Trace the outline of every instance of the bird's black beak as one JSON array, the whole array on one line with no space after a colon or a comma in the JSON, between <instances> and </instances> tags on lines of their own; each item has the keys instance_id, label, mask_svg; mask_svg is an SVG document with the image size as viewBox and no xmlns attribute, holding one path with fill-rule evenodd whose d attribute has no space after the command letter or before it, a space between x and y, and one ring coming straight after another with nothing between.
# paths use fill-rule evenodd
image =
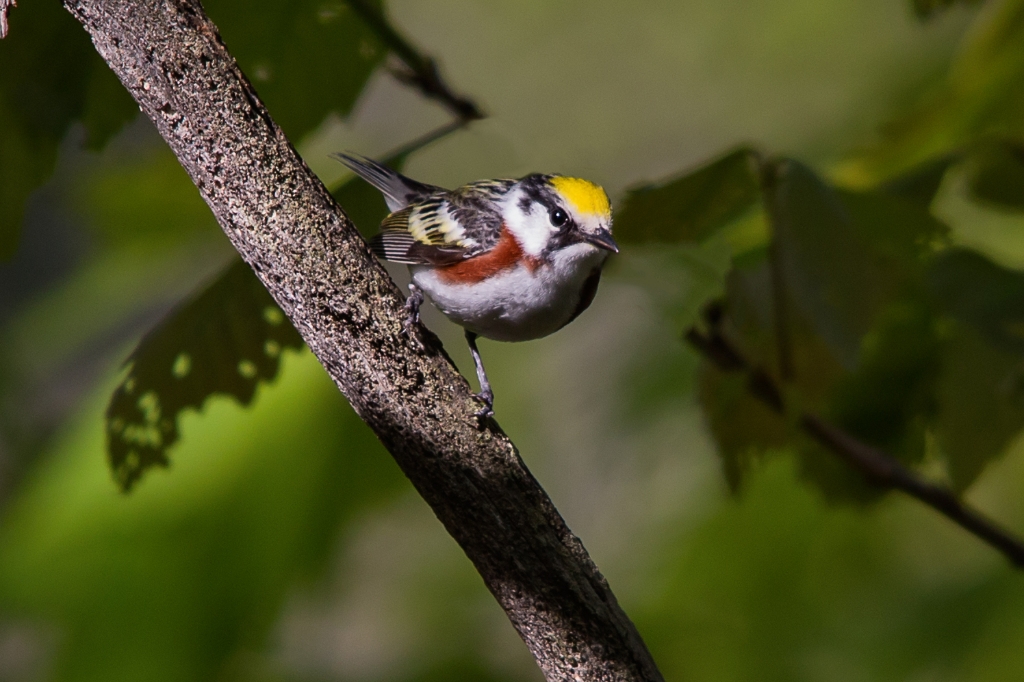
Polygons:
<instances>
[{"instance_id":1,"label":"bird's black beak","mask_svg":"<svg viewBox=\"0 0 1024 682\"><path fill-rule=\"evenodd\" d=\"M594 233L588 233L584 235L584 241L598 247L615 253L619 253L619 247L612 237L610 230L602 229Z\"/></svg>"}]
</instances>

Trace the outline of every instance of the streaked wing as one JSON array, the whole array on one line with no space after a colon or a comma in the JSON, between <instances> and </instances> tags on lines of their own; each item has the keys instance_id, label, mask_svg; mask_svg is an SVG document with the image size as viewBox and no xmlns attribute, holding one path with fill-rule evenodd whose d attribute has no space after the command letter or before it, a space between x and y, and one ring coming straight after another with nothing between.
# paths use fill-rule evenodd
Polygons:
<instances>
[{"instance_id":1,"label":"streaked wing","mask_svg":"<svg viewBox=\"0 0 1024 682\"><path fill-rule=\"evenodd\" d=\"M515 184L515 180L497 179L479 181L462 186L446 194L448 217L461 227L462 233L460 237L464 242L473 244L480 252L489 250L499 241L503 220L500 207L500 203Z\"/></svg>"},{"instance_id":2,"label":"streaked wing","mask_svg":"<svg viewBox=\"0 0 1024 682\"><path fill-rule=\"evenodd\" d=\"M440 191L410 206L394 212L383 221L380 233L371 240L370 246L378 256L393 262L411 264L449 265L485 252L492 248L500 237L502 222L499 201L515 182L510 180L488 180L470 184L451 191Z\"/></svg>"},{"instance_id":3,"label":"streaked wing","mask_svg":"<svg viewBox=\"0 0 1024 682\"><path fill-rule=\"evenodd\" d=\"M383 221L380 233L374 236L369 243L371 248L378 257L395 263L445 265L460 261L471 255L470 249L457 238L461 232L457 225L447 225L436 207L444 201L439 198L433 198L423 204L411 206L391 214Z\"/></svg>"}]
</instances>

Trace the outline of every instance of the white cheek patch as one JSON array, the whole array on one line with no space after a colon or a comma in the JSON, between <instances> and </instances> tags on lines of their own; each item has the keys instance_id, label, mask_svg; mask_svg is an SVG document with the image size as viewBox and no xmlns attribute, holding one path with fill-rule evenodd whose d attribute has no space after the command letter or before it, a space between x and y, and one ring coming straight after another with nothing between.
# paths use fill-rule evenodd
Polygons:
<instances>
[{"instance_id":1,"label":"white cheek patch","mask_svg":"<svg viewBox=\"0 0 1024 682\"><path fill-rule=\"evenodd\" d=\"M520 203L522 192L517 190L511 193L506 200L504 213L506 226L513 235L526 254L538 258L543 252L556 228L551 225L547 212L540 204L531 204L529 213L524 212Z\"/></svg>"}]
</instances>

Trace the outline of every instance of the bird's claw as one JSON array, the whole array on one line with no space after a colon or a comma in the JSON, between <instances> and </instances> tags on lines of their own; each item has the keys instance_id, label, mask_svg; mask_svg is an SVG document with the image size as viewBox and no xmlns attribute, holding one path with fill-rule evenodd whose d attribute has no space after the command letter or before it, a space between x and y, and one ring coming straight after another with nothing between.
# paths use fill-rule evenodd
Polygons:
<instances>
[{"instance_id":1,"label":"bird's claw","mask_svg":"<svg viewBox=\"0 0 1024 682\"><path fill-rule=\"evenodd\" d=\"M403 323L401 332L403 336L407 337L410 342L416 351L420 352L424 351L426 347L421 340L418 332L419 320L419 315L417 314L414 316L410 315Z\"/></svg>"},{"instance_id":2,"label":"bird's claw","mask_svg":"<svg viewBox=\"0 0 1024 682\"><path fill-rule=\"evenodd\" d=\"M482 391L484 392L471 394L473 398L481 402L484 406L475 412L474 411L474 416L481 420L489 419L494 416L493 403L494 398L492 392L488 391Z\"/></svg>"}]
</instances>

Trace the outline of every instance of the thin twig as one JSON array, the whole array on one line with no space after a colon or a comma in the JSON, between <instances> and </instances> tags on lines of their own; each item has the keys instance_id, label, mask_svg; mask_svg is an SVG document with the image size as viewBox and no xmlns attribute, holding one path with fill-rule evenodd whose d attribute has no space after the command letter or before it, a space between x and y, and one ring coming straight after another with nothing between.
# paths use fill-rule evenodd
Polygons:
<instances>
[{"instance_id":1,"label":"thin twig","mask_svg":"<svg viewBox=\"0 0 1024 682\"><path fill-rule=\"evenodd\" d=\"M9 30L8 17L8 10L12 7L16 7L17 5L16 0L0 0L0 39L6 38Z\"/></svg>"},{"instance_id":2,"label":"thin twig","mask_svg":"<svg viewBox=\"0 0 1024 682\"><path fill-rule=\"evenodd\" d=\"M981 513L965 504L948 488L929 481L883 452L860 441L845 431L813 414L801 412L797 420L801 429L814 440L863 474L873 484L883 488L899 490L933 508L991 546L1002 552L1015 567L1024 569L1024 542ZM714 323L708 332L702 332L694 327L687 331L685 339L723 372L744 372L748 378L748 387L752 394L776 413L784 416L786 408L779 385L768 373L750 364L740 351L724 335Z\"/></svg>"},{"instance_id":3,"label":"thin twig","mask_svg":"<svg viewBox=\"0 0 1024 682\"><path fill-rule=\"evenodd\" d=\"M386 153L383 158L388 159L399 159L422 149L427 146L468 125L470 120L458 118L452 121L426 133L421 136L401 145Z\"/></svg>"},{"instance_id":4,"label":"thin twig","mask_svg":"<svg viewBox=\"0 0 1024 682\"><path fill-rule=\"evenodd\" d=\"M396 167L407 156L418 151L456 131L468 125L469 121L461 119L456 119L430 131L421 136L394 148L381 156L385 165ZM344 183L331 185L331 193L336 192ZM351 176L345 176L344 180L348 181ZM337 154L331 154L332 157L337 157Z\"/></svg>"},{"instance_id":5,"label":"thin twig","mask_svg":"<svg viewBox=\"0 0 1024 682\"><path fill-rule=\"evenodd\" d=\"M347 0L348 6L359 15L381 40L401 62L404 68L394 69L393 74L400 80L419 89L424 96L439 101L458 118L465 122L481 119L485 117L477 105L469 98L455 93L441 77L436 61L432 58L421 53L403 36L394 28L381 11L365 0Z\"/></svg>"}]
</instances>

